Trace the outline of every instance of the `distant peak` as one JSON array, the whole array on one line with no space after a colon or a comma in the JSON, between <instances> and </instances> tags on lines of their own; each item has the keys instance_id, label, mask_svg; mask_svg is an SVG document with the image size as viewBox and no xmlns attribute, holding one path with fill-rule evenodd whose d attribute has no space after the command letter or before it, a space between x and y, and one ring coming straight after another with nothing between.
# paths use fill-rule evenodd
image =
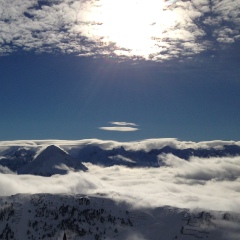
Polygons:
<instances>
[{"instance_id":1,"label":"distant peak","mask_svg":"<svg viewBox=\"0 0 240 240\"><path fill-rule=\"evenodd\" d=\"M45 148L47 149L61 149L55 145L50 145Z\"/></svg>"},{"instance_id":2,"label":"distant peak","mask_svg":"<svg viewBox=\"0 0 240 240\"><path fill-rule=\"evenodd\" d=\"M59 147L55 145L50 145L46 147L43 151L59 151L65 153L66 153L64 150Z\"/></svg>"}]
</instances>

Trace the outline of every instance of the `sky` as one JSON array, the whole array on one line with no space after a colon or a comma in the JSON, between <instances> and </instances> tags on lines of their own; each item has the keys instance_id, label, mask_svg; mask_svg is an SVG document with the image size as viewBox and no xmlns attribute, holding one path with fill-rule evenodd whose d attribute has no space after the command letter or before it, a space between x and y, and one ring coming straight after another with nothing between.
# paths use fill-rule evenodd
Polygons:
<instances>
[{"instance_id":1,"label":"sky","mask_svg":"<svg viewBox=\"0 0 240 240\"><path fill-rule=\"evenodd\" d=\"M240 115L240 0L211 1L205 0L180 1L144 0L61 0L54 1L20 0L0 0L0 140L39 139L78 139L95 138L128 141L151 138L176 138L187 141L222 140L239 140L240 127L239 123Z\"/></svg>"}]
</instances>

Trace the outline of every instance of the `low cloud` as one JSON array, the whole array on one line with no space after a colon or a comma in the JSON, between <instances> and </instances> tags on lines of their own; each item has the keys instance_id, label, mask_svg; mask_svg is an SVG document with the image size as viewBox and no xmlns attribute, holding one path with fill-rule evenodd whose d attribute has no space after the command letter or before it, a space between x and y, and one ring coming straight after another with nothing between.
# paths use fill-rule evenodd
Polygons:
<instances>
[{"instance_id":1,"label":"low cloud","mask_svg":"<svg viewBox=\"0 0 240 240\"><path fill-rule=\"evenodd\" d=\"M5 196L10 195L18 193L32 193L30 194L37 193L77 193L82 192L83 194L87 194L97 190L99 191L101 188L101 182L95 177L90 175L83 172L70 172L66 175L54 175L51 177L45 177L30 175L22 175L4 174L0 174L0 195Z\"/></svg>"},{"instance_id":2,"label":"low cloud","mask_svg":"<svg viewBox=\"0 0 240 240\"><path fill-rule=\"evenodd\" d=\"M0 165L0 175L1 173L6 174L16 174L13 172L8 168Z\"/></svg>"},{"instance_id":3,"label":"low cloud","mask_svg":"<svg viewBox=\"0 0 240 240\"><path fill-rule=\"evenodd\" d=\"M217 181L222 181L226 180L229 181L233 181L237 179L240 174L240 157L228 158L205 158L191 157L188 162L171 154L163 154L158 157L167 165L175 169L176 169L175 176L187 179L208 181L212 180ZM179 169L179 171L176 170Z\"/></svg>"},{"instance_id":4,"label":"low cloud","mask_svg":"<svg viewBox=\"0 0 240 240\"><path fill-rule=\"evenodd\" d=\"M209 148L218 149L222 149L226 145L233 145L240 146L240 141L228 141L218 140L197 142L189 141L181 141L175 138L156 138L154 139L147 139L139 141L124 142L120 142L111 140L91 139L73 140L22 140L10 141L0 141L0 154L3 155L8 152L14 151L19 147L23 147L26 149L31 149L41 151L41 149L45 148L50 145L55 145L60 147L67 151L74 147L78 149L87 145L93 145L98 146L103 149L110 150L108 149L123 147L127 150L138 151L136 150L150 151L153 149L160 149L166 146L169 146L176 149L184 149L188 148L199 149L211 149Z\"/></svg>"},{"instance_id":5,"label":"low cloud","mask_svg":"<svg viewBox=\"0 0 240 240\"><path fill-rule=\"evenodd\" d=\"M121 166L103 167L87 163L84 164L89 168L88 172L70 172L66 175L57 175L50 177L45 177L26 175L4 174L0 174L0 191L1 195L10 195L18 193L42 193L46 192L53 193L80 193L92 195L100 193L120 201L124 200L130 203L134 207L156 207L165 205L169 205L184 208L202 208L211 210L215 210L239 212L240 206L240 157L206 158L199 158L193 157L188 161L180 159L170 154L158 156L164 161L164 166L157 168L129 168Z\"/></svg>"},{"instance_id":6,"label":"low cloud","mask_svg":"<svg viewBox=\"0 0 240 240\"><path fill-rule=\"evenodd\" d=\"M92 174L100 178L104 187L102 190L109 194L111 192L116 192L123 196L127 196L128 200L135 205L146 206L172 205L173 206L188 208L201 208L219 210L229 210L239 212L240 206L240 180L239 176L240 166L240 157L228 158L205 158L201 159L197 158L190 159L189 162L184 160L180 160L171 155L166 155L165 160L168 164L167 166L158 168L146 168L132 169L118 166L110 167L106 169L89 164L87 164Z\"/></svg>"}]
</instances>

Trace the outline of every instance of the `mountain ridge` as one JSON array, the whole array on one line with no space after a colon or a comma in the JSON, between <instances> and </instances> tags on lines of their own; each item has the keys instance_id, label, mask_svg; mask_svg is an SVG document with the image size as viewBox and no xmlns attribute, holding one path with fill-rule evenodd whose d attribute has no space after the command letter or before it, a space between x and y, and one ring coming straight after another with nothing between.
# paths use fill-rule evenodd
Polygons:
<instances>
[{"instance_id":1,"label":"mountain ridge","mask_svg":"<svg viewBox=\"0 0 240 240\"><path fill-rule=\"evenodd\" d=\"M159 148L154 148L148 151L142 150L135 150L129 149L125 146L119 146L109 149L102 148L101 145L91 144L85 145L86 144L68 147L68 145L62 146L60 148L54 145L43 146L41 150L40 146L29 147L17 146L10 146L8 152L6 146L0 157L0 166L9 168L10 170L19 174L32 174L50 176L54 174L67 174L67 168L74 170L88 170L81 162L86 162L107 167L115 165L120 165L130 167L159 167L164 164L161 155L170 154L187 161L192 157L204 158L219 157L231 157L240 156L240 146L236 144L232 144L224 145L221 147L197 148L175 148L170 145ZM65 169L55 169L55 171L48 171L42 167L43 162L49 165L48 168L53 169L55 165L62 165ZM31 170L37 168L37 162L41 167L43 172L35 171ZM44 149L48 151L45 157L42 157ZM47 162L46 159L52 159L52 163ZM39 159L39 155L41 155L41 161ZM58 157L59 159L54 159Z\"/></svg>"}]
</instances>

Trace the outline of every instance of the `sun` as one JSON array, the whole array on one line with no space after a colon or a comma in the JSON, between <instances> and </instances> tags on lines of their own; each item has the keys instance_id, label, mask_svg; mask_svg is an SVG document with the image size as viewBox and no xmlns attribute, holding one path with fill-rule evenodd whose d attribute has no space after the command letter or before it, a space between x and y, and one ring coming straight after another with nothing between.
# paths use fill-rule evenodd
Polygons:
<instances>
[{"instance_id":1,"label":"sun","mask_svg":"<svg viewBox=\"0 0 240 240\"><path fill-rule=\"evenodd\" d=\"M145 57L156 52L159 46L156 46L156 39L161 39L163 33L168 29L176 22L177 16L173 11L166 9L166 3L162 0L99 0L97 5L89 11L87 17L88 21L94 23L90 29L89 35L93 38L101 39L101 42L107 44L114 43L116 47L114 53L118 55L124 54L127 55L133 55Z\"/></svg>"}]
</instances>

